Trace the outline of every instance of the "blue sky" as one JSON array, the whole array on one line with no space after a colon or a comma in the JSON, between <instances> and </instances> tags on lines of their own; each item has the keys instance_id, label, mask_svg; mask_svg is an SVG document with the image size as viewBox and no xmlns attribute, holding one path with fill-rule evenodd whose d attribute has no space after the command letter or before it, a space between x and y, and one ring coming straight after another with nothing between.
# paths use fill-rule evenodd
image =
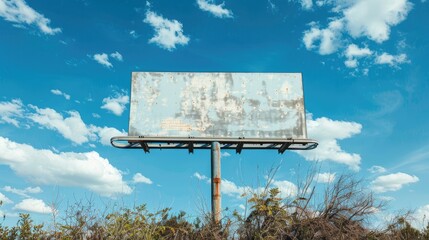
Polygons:
<instances>
[{"instance_id":1,"label":"blue sky","mask_svg":"<svg viewBox=\"0 0 429 240\"><path fill-rule=\"evenodd\" d=\"M418 219L429 213L428 171L429 167L429 126L426 121L429 111L428 29L427 24L428 3L424 0L296 0L220 1L198 0L174 1L101 1L79 0L40 1L0 0L0 199L4 204L0 209L7 217L4 224L15 224L18 212L32 212L37 220L49 220L53 207L61 214L67 206L81 199L90 199L101 208L147 203L151 210L172 206L174 211L184 210L192 216L198 216L204 205L208 207L210 186L204 178L210 174L209 151L200 150L191 155L184 151L155 150L148 155L139 150L122 150L111 147L108 140L113 135L127 135L131 71L303 72L308 136L320 142L318 149L306 153L288 152L281 156L274 151L245 151L240 155L226 151L222 160L223 194L223 207L240 210L246 199L239 197L247 186L255 189L262 184L269 168L282 164L272 185L280 188L285 196L294 197L298 177L316 165L320 176L315 183L321 190L336 176L350 172L363 179L379 199L389 199L388 211L380 214L384 216L401 209L413 209Z\"/></svg>"}]
</instances>

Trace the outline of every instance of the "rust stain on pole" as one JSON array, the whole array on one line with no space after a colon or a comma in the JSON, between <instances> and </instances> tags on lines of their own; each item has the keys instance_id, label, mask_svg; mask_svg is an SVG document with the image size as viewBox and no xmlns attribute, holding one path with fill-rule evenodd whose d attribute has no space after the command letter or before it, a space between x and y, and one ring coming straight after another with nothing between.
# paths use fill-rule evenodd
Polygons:
<instances>
[{"instance_id":1,"label":"rust stain on pole","mask_svg":"<svg viewBox=\"0 0 429 240\"><path fill-rule=\"evenodd\" d=\"M221 172L220 155L221 157L220 150L220 146L219 142L212 142L211 149L211 180L212 184L211 185L212 199L211 204L212 202L212 209L213 221L216 223L220 223L221 217Z\"/></svg>"}]
</instances>

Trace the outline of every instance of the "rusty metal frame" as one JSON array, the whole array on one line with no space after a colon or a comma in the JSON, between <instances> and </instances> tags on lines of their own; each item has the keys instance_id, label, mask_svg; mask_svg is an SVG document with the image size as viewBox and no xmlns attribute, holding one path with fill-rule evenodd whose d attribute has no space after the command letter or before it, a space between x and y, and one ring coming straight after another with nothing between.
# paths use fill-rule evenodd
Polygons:
<instances>
[{"instance_id":1,"label":"rusty metal frame","mask_svg":"<svg viewBox=\"0 0 429 240\"><path fill-rule=\"evenodd\" d=\"M196 138L192 137L156 137L134 136L120 136L111 138L111 143L114 147L126 149L143 149L147 154L152 149L188 149L189 153L193 153L195 149L211 149L211 142L219 142L221 149L235 149L239 155L243 149L256 149L277 150L281 155L287 150L310 150L316 148L318 144L317 141L310 139L291 139L269 138L259 139L261 138L215 138L217 139L209 138L204 138L200 137Z\"/></svg>"}]
</instances>

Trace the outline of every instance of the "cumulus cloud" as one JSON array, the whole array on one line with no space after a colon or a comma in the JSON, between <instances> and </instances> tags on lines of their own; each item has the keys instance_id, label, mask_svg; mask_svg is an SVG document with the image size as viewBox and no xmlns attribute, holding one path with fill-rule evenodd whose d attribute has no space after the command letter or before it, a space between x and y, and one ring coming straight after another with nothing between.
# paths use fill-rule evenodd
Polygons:
<instances>
[{"instance_id":1,"label":"cumulus cloud","mask_svg":"<svg viewBox=\"0 0 429 240\"><path fill-rule=\"evenodd\" d=\"M390 32L390 28L405 20L409 12L412 8L412 4L406 0L360 0L362 1L357 1L351 6L343 11L345 22L346 20L346 27L351 36L355 38L364 36L376 42L380 43L389 39Z\"/></svg>"},{"instance_id":2,"label":"cumulus cloud","mask_svg":"<svg viewBox=\"0 0 429 240\"><path fill-rule=\"evenodd\" d=\"M319 173L314 176L314 180L319 183L330 183L334 181L336 177L336 174L334 173Z\"/></svg>"},{"instance_id":3,"label":"cumulus cloud","mask_svg":"<svg viewBox=\"0 0 429 240\"><path fill-rule=\"evenodd\" d=\"M110 68L114 66L110 63L109 58L109 57L106 53L102 53L100 54L95 54L93 55L93 59L99 63L100 64L108 68Z\"/></svg>"},{"instance_id":4,"label":"cumulus cloud","mask_svg":"<svg viewBox=\"0 0 429 240\"><path fill-rule=\"evenodd\" d=\"M23 200L19 203L14 206L15 211L16 210L28 212L45 214L49 214L56 210L48 206L44 201L39 199L29 198L30 199L25 199Z\"/></svg>"},{"instance_id":5,"label":"cumulus cloud","mask_svg":"<svg viewBox=\"0 0 429 240\"><path fill-rule=\"evenodd\" d=\"M240 198L243 196L253 192L262 192L264 188L255 188L255 189L248 186L239 186L237 185L233 182L226 179L222 179L222 183L221 190L222 194L224 194L233 197ZM285 198L296 196L298 189L296 185L291 182L284 180L274 180L270 183L272 187L277 187L280 192L280 197Z\"/></svg>"},{"instance_id":6,"label":"cumulus cloud","mask_svg":"<svg viewBox=\"0 0 429 240\"><path fill-rule=\"evenodd\" d=\"M103 145L110 146L110 137L126 135L126 133L115 128L105 126L101 127L93 125L87 125L82 119L78 111L67 111L68 116L66 117L54 110L49 108L40 108L30 105L34 112L27 112L27 118L40 125L41 127L58 132L60 134L65 138L79 145L92 141L99 141Z\"/></svg>"},{"instance_id":7,"label":"cumulus cloud","mask_svg":"<svg viewBox=\"0 0 429 240\"><path fill-rule=\"evenodd\" d=\"M296 196L298 191L298 187L293 183L285 180L281 181L277 181L275 179L272 183L273 186L279 189L281 198L287 198Z\"/></svg>"},{"instance_id":8,"label":"cumulus cloud","mask_svg":"<svg viewBox=\"0 0 429 240\"><path fill-rule=\"evenodd\" d=\"M222 152L221 155L223 157L229 157L232 155L230 153L226 152Z\"/></svg>"},{"instance_id":9,"label":"cumulus cloud","mask_svg":"<svg viewBox=\"0 0 429 240\"><path fill-rule=\"evenodd\" d=\"M377 43L381 43L389 39L391 28L405 20L413 5L409 0L371 0L349 1L334 1L320 0L315 2L317 6L332 6L332 11L335 15L329 21L327 27L320 27L316 22L309 23L310 29L303 31L303 42L307 50L313 50L322 55L328 55L344 49L346 58L345 65L349 68L356 68L358 65L358 58L372 55L372 51L366 48L359 48L354 44L348 45L346 49L342 43L351 42L363 37L371 40ZM406 55L401 54L396 56L384 54L377 56L376 64L387 64L394 66L401 63L406 62ZM311 1L302 1L303 6L312 6ZM353 52L359 54L361 55L353 55Z\"/></svg>"},{"instance_id":10,"label":"cumulus cloud","mask_svg":"<svg viewBox=\"0 0 429 240\"><path fill-rule=\"evenodd\" d=\"M179 21L175 20L170 20L163 17L154 12L150 10L146 12L146 16L143 22L147 23L153 27L155 31L155 35L149 40L149 43L154 43L163 48L170 51L174 50L176 47L176 45L187 45L189 41L189 37L185 36L183 32L183 25Z\"/></svg>"},{"instance_id":11,"label":"cumulus cloud","mask_svg":"<svg viewBox=\"0 0 429 240\"><path fill-rule=\"evenodd\" d=\"M418 208L413 215L413 219L411 219L411 223L415 228L419 229L423 229L428 225L429 221L429 204L427 205L425 205Z\"/></svg>"},{"instance_id":12,"label":"cumulus cloud","mask_svg":"<svg viewBox=\"0 0 429 240\"><path fill-rule=\"evenodd\" d=\"M350 44L345 51L344 55L346 56L347 60L345 61L345 65L350 68L356 68L358 64L357 59L360 58L372 55L372 51L368 48L367 47L361 48L354 44Z\"/></svg>"},{"instance_id":13,"label":"cumulus cloud","mask_svg":"<svg viewBox=\"0 0 429 240\"><path fill-rule=\"evenodd\" d=\"M54 28L50 27L50 20L42 15L32 8L23 0L0 0L0 16L8 21L18 25L16 26L32 25L37 27L42 33L50 35L54 35L61 32L61 28Z\"/></svg>"},{"instance_id":14,"label":"cumulus cloud","mask_svg":"<svg viewBox=\"0 0 429 240\"><path fill-rule=\"evenodd\" d=\"M3 194L0 192L0 202L2 202L4 204L10 204L14 202L8 198Z\"/></svg>"},{"instance_id":15,"label":"cumulus cloud","mask_svg":"<svg viewBox=\"0 0 429 240\"><path fill-rule=\"evenodd\" d=\"M110 54L110 58L111 57L119 61L123 61L123 57L120 53L116 51L116 52Z\"/></svg>"},{"instance_id":16,"label":"cumulus cloud","mask_svg":"<svg viewBox=\"0 0 429 240\"><path fill-rule=\"evenodd\" d=\"M349 138L361 132L362 126L361 124L355 122L339 121L333 120L325 117L314 119L310 113L307 117L307 126L308 136L317 140L320 143L316 149L309 151L295 151L307 160L314 161L324 161L326 160L348 165L351 170L358 171L360 168L360 162L361 158L359 154L353 153L349 153L343 150L337 141Z\"/></svg>"},{"instance_id":17,"label":"cumulus cloud","mask_svg":"<svg viewBox=\"0 0 429 240\"><path fill-rule=\"evenodd\" d=\"M253 191L254 190L250 187L246 186L238 186L233 182L226 179L222 179L221 186L221 193L229 196L239 198L244 194L246 194Z\"/></svg>"},{"instance_id":18,"label":"cumulus cloud","mask_svg":"<svg viewBox=\"0 0 429 240\"><path fill-rule=\"evenodd\" d=\"M136 173L133 177L133 182L136 183L140 183L151 184L153 183L152 180L144 176L140 173Z\"/></svg>"},{"instance_id":19,"label":"cumulus cloud","mask_svg":"<svg viewBox=\"0 0 429 240\"><path fill-rule=\"evenodd\" d=\"M208 177L197 172L196 171L193 175L193 177L195 177L200 180L208 180Z\"/></svg>"},{"instance_id":20,"label":"cumulus cloud","mask_svg":"<svg viewBox=\"0 0 429 240\"><path fill-rule=\"evenodd\" d=\"M300 0L300 3L303 9L308 10L312 9L313 5L313 1L311 0Z\"/></svg>"},{"instance_id":21,"label":"cumulus cloud","mask_svg":"<svg viewBox=\"0 0 429 240\"><path fill-rule=\"evenodd\" d=\"M378 166L375 165L368 169L369 172L372 173L377 174L386 172L386 169L384 167Z\"/></svg>"},{"instance_id":22,"label":"cumulus cloud","mask_svg":"<svg viewBox=\"0 0 429 240\"><path fill-rule=\"evenodd\" d=\"M100 108L105 109L117 116L121 116L124 111L126 108L126 104L130 103L129 102L129 96L124 92L120 93L117 93L116 92L114 96L108 97L103 99L103 104Z\"/></svg>"},{"instance_id":23,"label":"cumulus cloud","mask_svg":"<svg viewBox=\"0 0 429 240\"><path fill-rule=\"evenodd\" d=\"M0 123L8 123L13 125L17 127L19 127L19 125L18 118L22 118L24 114L24 111L22 101L19 99L14 99L11 101L6 101L0 102Z\"/></svg>"},{"instance_id":24,"label":"cumulus cloud","mask_svg":"<svg viewBox=\"0 0 429 240\"><path fill-rule=\"evenodd\" d=\"M239 186L235 183L231 181L226 179L221 179L221 193L227 195L231 197L240 198L250 193L261 192L265 189L261 187L257 188L253 188L249 186ZM285 198L296 196L298 191L298 187L294 183L284 180L273 180L270 185L279 189L280 193L280 197ZM208 184L212 183L208 177L197 172L193 173L193 177L206 182Z\"/></svg>"},{"instance_id":25,"label":"cumulus cloud","mask_svg":"<svg viewBox=\"0 0 429 240\"><path fill-rule=\"evenodd\" d=\"M119 136L123 136L128 134L124 131L119 131L118 129L110 127L99 127L91 125L90 127L90 131L98 136L99 140L99 141L102 145L109 146L111 145L110 140L112 137Z\"/></svg>"},{"instance_id":26,"label":"cumulus cloud","mask_svg":"<svg viewBox=\"0 0 429 240\"><path fill-rule=\"evenodd\" d=\"M206 11L212 14L216 17L221 18L231 18L234 16L233 15L232 11L225 8L224 7L225 4L223 3L216 5L213 0L197 0L197 2L198 6L201 10Z\"/></svg>"},{"instance_id":27,"label":"cumulus cloud","mask_svg":"<svg viewBox=\"0 0 429 240\"><path fill-rule=\"evenodd\" d=\"M17 143L6 138L0 137L0 164L7 165L18 175L24 177L30 181L37 184L66 186L79 187L84 188L104 196L115 196L119 194L130 194L133 190L123 181L121 172L110 164L108 160L102 157L95 151L82 153L70 152L65 152L55 153L48 149L36 149L30 145Z\"/></svg>"},{"instance_id":28,"label":"cumulus cloud","mask_svg":"<svg viewBox=\"0 0 429 240\"><path fill-rule=\"evenodd\" d=\"M57 95L63 96L66 100L70 100L71 96L65 93L58 89L52 89L51 92L52 94Z\"/></svg>"},{"instance_id":29,"label":"cumulus cloud","mask_svg":"<svg viewBox=\"0 0 429 240\"><path fill-rule=\"evenodd\" d=\"M109 54L106 53L98 53L100 54L95 54L93 55L93 59L100 64L108 68L112 68L113 66L114 65L110 62ZM116 51L116 52L110 54L110 57L118 61L123 61L123 57L120 53Z\"/></svg>"},{"instance_id":30,"label":"cumulus cloud","mask_svg":"<svg viewBox=\"0 0 429 240\"><path fill-rule=\"evenodd\" d=\"M321 28L314 22L310 24L311 27L312 28L304 32L303 41L307 50L311 50L316 49L320 55L326 55L331 54L337 51L337 50L341 45L341 32L343 28L343 22L340 18L335 20L332 20L329 24L327 28Z\"/></svg>"},{"instance_id":31,"label":"cumulus cloud","mask_svg":"<svg viewBox=\"0 0 429 240\"><path fill-rule=\"evenodd\" d=\"M392 55L385 52L375 58L375 63L378 64L387 64L391 66L397 66L400 64L406 63L409 62L409 61L406 54Z\"/></svg>"},{"instance_id":32,"label":"cumulus cloud","mask_svg":"<svg viewBox=\"0 0 429 240\"><path fill-rule=\"evenodd\" d=\"M390 174L377 177L374 181L371 182L372 188L375 192L381 193L391 191L395 191L399 190L405 185L406 185L420 181L419 180L418 176L413 176L405 173L399 172L398 173Z\"/></svg>"},{"instance_id":33,"label":"cumulus cloud","mask_svg":"<svg viewBox=\"0 0 429 240\"><path fill-rule=\"evenodd\" d=\"M88 142L92 134L85 124L81 118L80 114L76 111L69 111L68 113L69 117L64 118L61 114L57 112L53 109L47 108L41 109L35 106L31 106L36 112L29 114L29 119L39 124L45 128L59 132L63 137L70 140L75 143L80 144Z\"/></svg>"},{"instance_id":34,"label":"cumulus cloud","mask_svg":"<svg viewBox=\"0 0 429 240\"><path fill-rule=\"evenodd\" d=\"M41 191L43 190L39 187L28 187L24 189L17 189L10 186L5 186L3 189L4 191L13 193L19 195L23 197L29 197L28 193L29 194L35 194L43 192Z\"/></svg>"}]
</instances>

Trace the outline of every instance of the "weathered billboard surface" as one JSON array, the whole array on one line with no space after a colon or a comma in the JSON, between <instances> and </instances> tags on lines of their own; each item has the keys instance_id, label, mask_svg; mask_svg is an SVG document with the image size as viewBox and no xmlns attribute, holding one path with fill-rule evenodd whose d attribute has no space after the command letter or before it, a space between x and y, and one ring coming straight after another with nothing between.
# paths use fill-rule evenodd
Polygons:
<instances>
[{"instance_id":1,"label":"weathered billboard surface","mask_svg":"<svg viewBox=\"0 0 429 240\"><path fill-rule=\"evenodd\" d=\"M131 99L129 129L129 136L162 137L200 137L217 139L222 138L282 138L307 139L306 129L302 77L301 73L220 73L166 72L134 72L132 76Z\"/></svg>"}]
</instances>

